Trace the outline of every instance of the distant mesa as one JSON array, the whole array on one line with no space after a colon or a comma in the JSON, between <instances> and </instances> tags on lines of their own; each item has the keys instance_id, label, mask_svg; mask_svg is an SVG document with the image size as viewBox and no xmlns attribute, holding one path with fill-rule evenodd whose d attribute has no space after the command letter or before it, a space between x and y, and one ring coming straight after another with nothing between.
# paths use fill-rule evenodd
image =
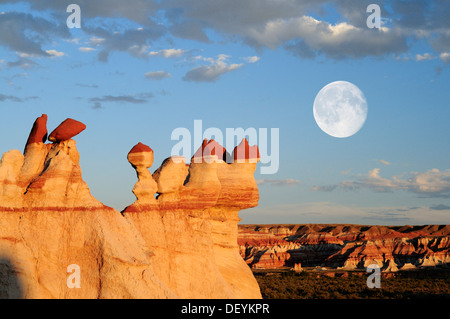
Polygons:
<instances>
[{"instance_id":1,"label":"distant mesa","mask_svg":"<svg viewBox=\"0 0 450 319\"><path fill-rule=\"evenodd\" d=\"M68 140L82 132L82 131L86 129L86 125L83 123L70 118L67 118L49 135L48 140L54 142L59 142Z\"/></svg>"},{"instance_id":2,"label":"distant mesa","mask_svg":"<svg viewBox=\"0 0 450 319\"><path fill-rule=\"evenodd\" d=\"M35 121L32 128L27 141L26 144L27 145L34 143L45 143L47 139L47 116L46 114L42 114L42 116L38 117Z\"/></svg>"}]
</instances>

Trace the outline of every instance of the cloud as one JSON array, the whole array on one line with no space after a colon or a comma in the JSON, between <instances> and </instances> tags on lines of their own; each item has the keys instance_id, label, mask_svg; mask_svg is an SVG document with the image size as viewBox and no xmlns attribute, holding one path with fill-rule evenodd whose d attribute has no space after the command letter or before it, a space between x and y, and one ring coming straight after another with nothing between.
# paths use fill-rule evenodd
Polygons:
<instances>
[{"instance_id":1,"label":"cloud","mask_svg":"<svg viewBox=\"0 0 450 319\"><path fill-rule=\"evenodd\" d=\"M442 204L438 204L440 205L434 205L430 207L430 209L435 210L450 210L450 206Z\"/></svg>"},{"instance_id":2,"label":"cloud","mask_svg":"<svg viewBox=\"0 0 450 319\"><path fill-rule=\"evenodd\" d=\"M448 52L444 52L439 55L439 56L441 60L445 63L450 63L450 53Z\"/></svg>"},{"instance_id":3,"label":"cloud","mask_svg":"<svg viewBox=\"0 0 450 319\"><path fill-rule=\"evenodd\" d=\"M0 102L10 101L14 102L18 102L21 103L30 100L34 100L40 98L36 96L31 96L23 98L16 97L16 96L0 94Z\"/></svg>"},{"instance_id":4,"label":"cloud","mask_svg":"<svg viewBox=\"0 0 450 319\"><path fill-rule=\"evenodd\" d=\"M98 59L103 62L107 62L110 54L115 51L120 52L127 52L132 56L138 58L148 58L150 45L154 41L162 37L166 33L166 29L164 26L154 23L149 22L148 26L141 28L126 28L125 26L117 25L113 27L100 26L94 27L91 26L83 27L83 31L91 36L90 47L99 47Z\"/></svg>"},{"instance_id":5,"label":"cloud","mask_svg":"<svg viewBox=\"0 0 450 319\"><path fill-rule=\"evenodd\" d=\"M419 61L430 60L435 59L435 56L429 53L424 53L423 55L419 54L417 54L415 58L417 60L415 61Z\"/></svg>"},{"instance_id":6,"label":"cloud","mask_svg":"<svg viewBox=\"0 0 450 319\"><path fill-rule=\"evenodd\" d=\"M18 60L11 62L7 62L6 65L8 67L18 67L24 69L30 69L35 67L39 64L30 59L22 57L21 56Z\"/></svg>"},{"instance_id":7,"label":"cloud","mask_svg":"<svg viewBox=\"0 0 450 319\"><path fill-rule=\"evenodd\" d=\"M142 93L135 95L115 95L117 96L110 95L106 95L99 97L90 98L89 101L93 103L93 108L98 109L102 108L103 103L108 103L131 104L144 104L146 103L155 96L151 93Z\"/></svg>"},{"instance_id":8,"label":"cloud","mask_svg":"<svg viewBox=\"0 0 450 319\"><path fill-rule=\"evenodd\" d=\"M65 55L64 52L60 52L55 50L46 50L45 52L50 55L54 57L61 57Z\"/></svg>"},{"instance_id":9,"label":"cloud","mask_svg":"<svg viewBox=\"0 0 450 319\"><path fill-rule=\"evenodd\" d=\"M230 57L224 54L220 54L216 60L209 58L200 58L208 62L211 64L196 67L187 72L183 79L184 81L203 82L215 82L218 78L227 73L238 69L244 65L242 64L228 64L226 60Z\"/></svg>"},{"instance_id":10,"label":"cloud","mask_svg":"<svg viewBox=\"0 0 450 319\"><path fill-rule=\"evenodd\" d=\"M52 42L56 38L69 38L70 34L65 26L64 27L59 24L40 17L36 17L28 13L12 12L7 12L0 15L0 31L0 45L6 46L11 50L16 52L39 56L50 57L52 55L42 49L43 44Z\"/></svg>"},{"instance_id":11,"label":"cloud","mask_svg":"<svg viewBox=\"0 0 450 319\"><path fill-rule=\"evenodd\" d=\"M241 216L242 220L241 223L248 224L248 223L287 224L304 224L308 223L327 224L335 223L340 224L381 225L405 225L448 224L450 221L450 217L447 210L433 210L428 207L383 206L371 207L343 204L332 202L302 202L300 203L280 204L268 206L262 205L251 209Z\"/></svg>"},{"instance_id":12,"label":"cloud","mask_svg":"<svg viewBox=\"0 0 450 319\"><path fill-rule=\"evenodd\" d=\"M371 169L366 176L361 176L356 180L347 180L335 185L315 186L311 190L318 191L332 191L336 189L353 190L364 189L370 189L376 192L391 192L395 190L402 190L412 192L424 197L441 197L446 198L450 197L450 171L449 169L442 171L436 168L423 172L413 172L409 173L407 178L400 176L393 176L392 179L381 177L379 168Z\"/></svg>"},{"instance_id":13,"label":"cloud","mask_svg":"<svg viewBox=\"0 0 450 319\"><path fill-rule=\"evenodd\" d=\"M97 49L90 47L80 47L77 49L81 52L85 52L84 53L95 51Z\"/></svg>"},{"instance_id":14,"label":"cloud","mask_svg":"<svg viewBox=\"0 0 450 319\"><path fill-rule=\"evenodd\" d=\"M23 100L15 96L0 94L0 102L10 101L15 102L23 102Z\"/></svg>"},{"instance_id":15,"label":"cloud","mask_svg":"<svg viewBox=\"0 0 450 319\"><path fill-rule=\"evenodd\" d=\"M76 86L88 88L98 88L99 86L95 84L87 84L77 83Z\"/></svg>"},{"instance_id":16,"label":"cloud","mask_svg":"<svg viewBox=\"0 0 450 319\"><path fill-rule=\"evenodd\" d=\"M155 41L167 36L168 41L175 37L203 42L211 42L207 34L221 35L224 42L239 41L256 48L285 49L302 58L314 58L320 56L335 59L362 58L369 56L383 57L407 52L411 44L419 40L427 41L435 52L416 55L416 59L422 61L441 55L443 61L449 60L445 53L450 52L450 23L447 14L450 10L450 1L425 1L421 0L380 2L383 23L380 29L369 29L366 24L367 14L366 9L371 0L351 1L312 0L298 1L283 0L277 1L265 0L243 2L235 0L187 0L149 1L131 0L125 2L118 0L80 0L76 3L82 8L82 31L92 38L89 47L97 48L99 61L107 61L112 52L127 52L134 57L146 58L150 56L175 57L183 53L177 49L169 49L158 51L148 51ZM30 7L29 13L7 12L0 15L0 29L9 31L0 33L0 43L13 51L44 56L52 56L42 49L43 44L63 39L70 39L71 35L64 23L68 15L65 10L70 1L56 0L44 0L36 1L26 0ZM327 20L329 16L338 16L332 21ZM35 10L46 13L39 16Z\"/></svg>"},{"instance_id":17,"label":"cloud","mask_svg":"<svg viewBox=\"0 0 450 319\"><path fill-rule=\"evenodd\" d=\"M391 163L385 160L382 159L377 161L382 164L387 166L391 165Z\"/></svg>"},{"instance_id":18,"label":"cloud","mask_svg":"<svg viewBox=\"0 0 450 319\"><path fill-rule=\"evenodd\" d=\"M152 71L154 72L149 72L145 73L145 77L149 79L153 79L158 80L166 78L171 77L171 74L165 71Z\"/></svg>"},{"instance_id":19,"label":"cloud","mask_svg":"<svg viewBox=\"0 0 450 319\"><path fill-rule=\"evenodd\" d=\"M185 50L179 49L162 49L164 50L156 51L152 51L147 54L150 56L161 56L165 58L177 58L185 54L186 52Z\"/></svg>"},{"instance_id":20,"label":"cloud","mask_svg":"<svg viewBox=\"0 0 450 319\"><path fill-rule=\"evenodd\" d=\"M252 57L247 57L243 59L248 63L255 63L260 60L260 57L256 56L250 56Z\"/></svg>"},{"instance_id":21,"label":"cloud","mask_svg":"<svg viewBox=\"0 0 450 319\"><path fill-rule=\"evenodd\" d=\"M280 180L270 179L261 179L256 181L257 185L263 186L262 185L281 186L291 186L300 184L300 181L296 179L293 179L289 178L287 179Z\"/></svg>"},{"instance_id":22,"label":"cloud","mask_svg":"<svg viewBox=\"0 0 450 319\"><path fill-rule=\"evenodd\" d=\"M330 192L335 190L338 186L339 185L324 185L320 186L316 185L311 188L313 191Z\"/></svg>"}]
</instances>

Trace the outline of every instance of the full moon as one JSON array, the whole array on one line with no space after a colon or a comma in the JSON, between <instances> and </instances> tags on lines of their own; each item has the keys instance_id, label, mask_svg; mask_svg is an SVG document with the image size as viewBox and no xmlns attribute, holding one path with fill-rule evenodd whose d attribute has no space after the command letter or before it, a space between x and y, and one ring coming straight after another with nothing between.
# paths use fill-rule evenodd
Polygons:
<instances>
[{"instance_id":1,"label":"full moon","mask_svg":"<svg viewBox=\"0 0 450 319\"><path fill-rule=\"evenodd\" d=\"M315 99L313 109L314 117L317 124L325 133L334 137L343 138L351 136L358 132L366 121L368 109L367 103L364 94L358 87L351 83L346 81L337 81L328 84L320 90Z\"/></svg>"}]
</instances>

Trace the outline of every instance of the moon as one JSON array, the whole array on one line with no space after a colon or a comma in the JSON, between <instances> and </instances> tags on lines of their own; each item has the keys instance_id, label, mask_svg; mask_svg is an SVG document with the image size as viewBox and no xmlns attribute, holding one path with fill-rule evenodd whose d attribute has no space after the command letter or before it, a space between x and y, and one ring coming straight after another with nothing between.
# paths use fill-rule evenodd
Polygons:
<instances>
[{"instance_id":1,"label":"moon","mask_svg":"<svg viewBox=\"0 0 450 319\"><path fill-rule=\"evenodd\" d=\"M367 102L363 93L358 87L351 83L346 81L335 81L324 86L319 92L314 100L313 111L315 120L320 129L331 136L339 138L344 138L352 136L360 130L366 121L368 109Z\"/></svg>"}]
</instances>

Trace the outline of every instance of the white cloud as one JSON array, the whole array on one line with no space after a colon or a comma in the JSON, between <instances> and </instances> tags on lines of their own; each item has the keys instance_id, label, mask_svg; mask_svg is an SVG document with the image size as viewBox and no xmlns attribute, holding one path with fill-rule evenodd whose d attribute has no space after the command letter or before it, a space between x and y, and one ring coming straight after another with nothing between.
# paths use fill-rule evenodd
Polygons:
<instances>
[{"instance_id":1,"label":"white cloud","mask_svg":"<svg viewBox=\"0 0 450 319\"><path fill-rule=\"evenodd\" d=\"M98 45L102 45L100 44L104 43L105 39L104 38L96 37L91 37L90 40L90 44L94 46Z\"/></svg>"},{"instance_id":2,"label":"white cloud","mask_svg":"<svg viewBox=\"0 0 450 319\"><path fill-rule=\"evenodd\" d=\"M255 63L260 60L260 57L256 56L253 56L244 58L245 59L247 63Z\"/></svg>"},{"instance_id":3,"label":"white cloud","mask_svg":"<svg viewBox=\"0 0 450 319\"><path fill-rule=\"evenodd\" d=\"M183 79L183 80L187 81L200 82L214 82L221 76L227 73L238 69L244 65L242 64L228 64L227 61L229 56L224 54L220 54L217 59L209 58L203 58L201 59L211 64L196 67L187 72Z\"/></svg>"},{"instance_id":4,"label":"white cloud","mask_svg":"<svg viewBox=\"0 0 450 319\"><path fill-rule=\"evenodd\" d=\"M424 53L423 55L417 54L416 57L416 61L420 61L429 60L435 59L435 56L429 53Z\"/></svg>"},{"instance_id":5,"label":"white cloud","mask_svg":"<svg viewBox=\"0 0 450 319\"><path fill-rule=\"evenodd\" d=\"M391 163L385 160L381 159L377 161L382 164L387 166L391 165Z\"/></svg>"},{"instance_id":6,"label":"white cloud","mask_svg":"<svg viewBox=\"0 0 450 319\"><path fill-rule=\"evenodd\" d=\"M450 52L445 52L441 53L439 57L440 57L441 60L445 63L450 63Z\"/></svg>"},{"instance_id":7,"label":"white cloud","mask_svg":"<svg viewBox=\"0 0 450 319\"><path fill-rule=\"evenodd\" d=\"M80 47L77 49L81 52L91 52L96 50L95 48L89 47Z\"/></svg>"},{"instance_id":8,"label":"white cloud","mask_svg":"<svg viewBox=\"0 0 450 319\"><path fill-rule=\"evenodd\" d=\"M165 71L151 71L153 72L149 72L145 73L145 77L151 79L159 80L165 78L171 77L171 74Z\"/></svg>"},{"instance_id":9,"label":"white cloud","mask_svg":"<svg viewBox=\"0 0 450 319\"><path fill-rule=\"evenodd\" d=\"M319 186L314 186L311 190L318 191L332 191L336 189L355 190L363 188L371 189L377 192L390 192L394 190L402 190L412 192L427 197L442 197L446 198L450 197L450 169L442 171L436 168L423 172L413 172L409 173L407 179L403 176L394 176L391 178L385 178L380 176L380 168L374 168L368 172L366 176L361 176L356 180L350 180L344 181L338 184Z\"/></svg>"},{"instance_id":10,"label":"white cloud","mask_svg":"<svg viewBox=\"0 0 450 319\"><path fill-rule=\"evenodd\" d=\"M56 57L60 57L64 56L64 52L60 52L52 49L53 50L46 50L45 52L52 56Z\"/></svg>"},{"instance_id":11,"label":"white cloud","mask_svg":"<svg viewBox=\"0 0 450 319\"><path fill-rule=\"evenodd\" d=\"M161 56L165 58L177 58L181 56L186 53L186 51L181 49L162 49L164 50L156 51L152 51L147 54L150 56Z\"/></svg>"}]
</instances>

